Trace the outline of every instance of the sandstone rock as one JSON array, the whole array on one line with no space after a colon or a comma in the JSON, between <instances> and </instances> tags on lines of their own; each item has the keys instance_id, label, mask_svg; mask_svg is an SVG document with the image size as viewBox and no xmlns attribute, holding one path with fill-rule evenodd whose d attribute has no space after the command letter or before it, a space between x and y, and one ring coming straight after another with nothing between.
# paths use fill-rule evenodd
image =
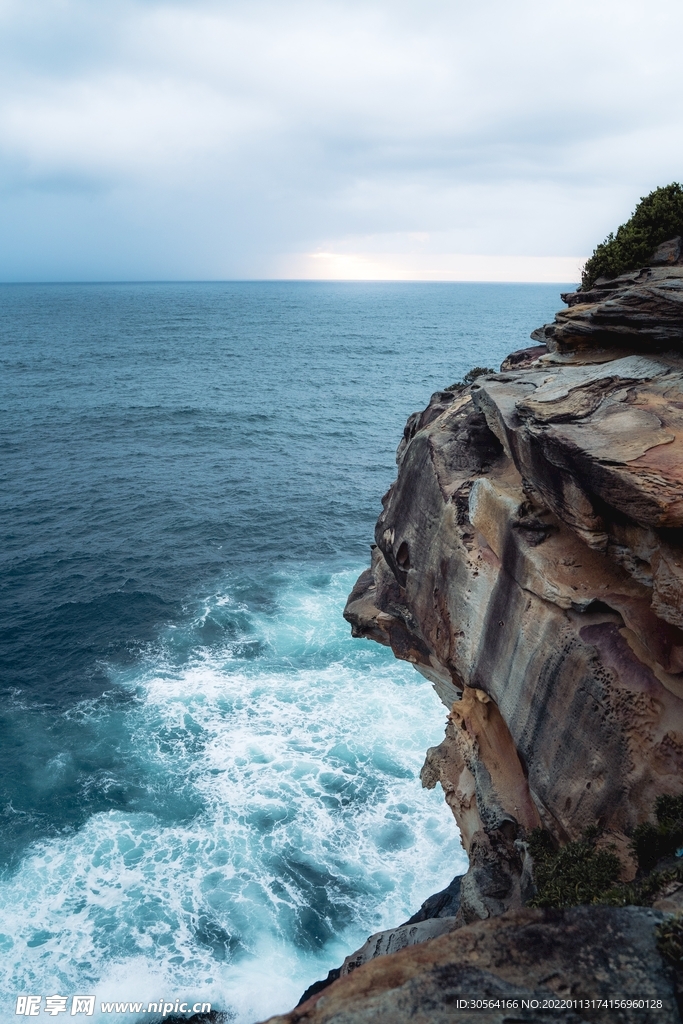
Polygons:
<instances>
[{"instance_id":1,"label":"sandstone rock","mask_svg":"<svg viewBox=\"0 0 683 1024\"><path fill-rule=\"evenodd\" d=\"M614 279L600 278L590 290L563 294L562 298L569 308L556 314L555 322L533 331L532 338L545 343L552 352L564 352L595 345L616 345L650 351L659 351L675 348L680 349L683 344L683 262L680 237L661 244L651 258L651 266L624 274Z\"/></svg>"},{"instance_id":2,"label":"sandstone rock","mask_svg":"<svg viewBox=\"0 0 683 1024\"><path fill-rule=\"evenodd\" d=\"M383 500L370 569L359 580L345 610L355 635L379 640L429 678L449 710L445 741L428 752L422 778L426 787L440 783L460 828L464 847L481 862L463 879L460 920L496 914L523 903L529 884L523 837L540 823L563 843L596 822L611 831L627 871L628 835L638 823L652 819L655 797L680 792L683 763L683 360L677 354L645 354L604 349L560 355L537 347L507 359L505 372L479 377L470 387L435 394L426 410L410 418L397 455L398 477ZM499 878L490 858L495 847Z\"/></svg>"},{"instance_id":3,"label":"sandstone rock","mask_svg":"<svg viewBox=\"0 0 683 1024\"><path fill-rule=\"evenodd\" d=\"M656 948L654 928L663 915L641 908L586 907L563 911L521 910L467 926L434 939L367 962L288 1014L271 1018L269 1024L453 1024L500 1024L525 1021L546 1024L560 1020L574 1024L611 1021L615 1024L675 1024L680 1020L672 970L662 960ZM618 997L662 1002L657 1008L599 1007L595 1001ZM466 998L498 1000L498 1007L468 1011L457 1004ZM584 1001L570 1009L560 1009L563 1000ZM537 1000L538 1008L523 1007L522 1000ZM543 1011L543 1001L554 1007ZM517 1007L499 1005L504 1000Z\"/></svg>"}]
</instances>

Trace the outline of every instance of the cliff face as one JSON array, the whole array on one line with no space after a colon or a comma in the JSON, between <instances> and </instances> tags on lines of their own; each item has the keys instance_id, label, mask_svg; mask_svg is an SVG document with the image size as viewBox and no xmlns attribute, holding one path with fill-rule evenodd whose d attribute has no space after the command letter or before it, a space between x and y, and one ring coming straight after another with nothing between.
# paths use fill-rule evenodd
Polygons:
<instances>
[{"instance_id":1,"label":"cliff face","mask_svg":"<svg viewBox=\"0 0 683 1024\"><path fill-rule=\"evenodd\" d=\"M435 393L425 411L410 418L398 451L398 478L383 500L371 566L358 581L345 610L355 635L379 640L430 678L449 710L445 741L428 752L421 779L428 788L440 781L470 856L470 870L463 883L460 914L465 922L499 913L524 901L532 883L522 838L534 827L545 826L560 843L577 837L592 823L607 829L621 853L625 877L632 873L627 836L636 825L652 818L656 796L680 793L683 764L683 446L683 305L678 316L679 350L664 352L650 335L650 353L643 352L642 317L628 335L626 314L611 338L603 321L590 336L590 302L569 306L582 312L581 329L570 336L565 320L560 347L555 324L541 331L549 344L512 354L497 374L481 376L469 387ZM683 267L676 265L629 274L628 287L611 283L614 309L639 287L629 279L664 273L675 302L683 301Z\"/></svg>"},{"instance_id":2,"label":"cliff face","mask_svg":"<svg viewBox=\"0 0 683 1024\"><path fill-rule=\"evenodd\" d=\"M421 778L429 789L440 782L471 860L444 934L426 943L422 953L407 949L370 964L362 950L348 959L358 984L343 976L329 991L360 998L361 976L378 979L398 957L409 978L419 957L458 958L487 917L491 943L505 943L505 928L549 927L548 943L560 943L568 922L521 908L534 892L533 866L525 840L540 825L560 844L579 838L588 826L598 824L619 855L624 881L636 874L629 841L635 825L654 820L655 799L683 790L683 267L680 238L658 248L651 266L612 281L599 280L590 292L562 296L569 308L531 336L545 343L512 354L497 372L434 394L425 410L410 417L397 452L398 477L383 499L370 566L355 585L345 612L355 635L383 643L432 681L448 711L444 742L428 751ZM618 910L577 910L598 950L608 927L628 929ZM316 995L290 1019L328 1020ZM401 928L382 942L407 944ZM513 957L509 944L496 969ZM545 963L540 945L535 963ZM672 1002L669 1020L679 1019Z\"/></svg>"}]
</instances>

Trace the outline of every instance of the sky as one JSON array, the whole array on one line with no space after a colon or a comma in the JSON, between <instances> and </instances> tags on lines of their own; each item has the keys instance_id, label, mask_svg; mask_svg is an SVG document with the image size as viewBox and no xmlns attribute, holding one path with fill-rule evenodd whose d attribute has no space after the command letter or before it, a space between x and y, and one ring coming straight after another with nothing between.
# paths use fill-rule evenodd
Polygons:
<instances>
[{"instance_id":1,"label":"sky","mask_svg":"<svg viewBox=\"0 0 683 1024\"><path fill-rule=\"evenodd\" d=\"M653 188L683 178L683 110L680 68L683 4L676 0L514 0L138 0L0 0L0 281L274 279L278 278L577 281L581 264L605 235L629 217L639 198Z\"/></svg>"}]
</instances>

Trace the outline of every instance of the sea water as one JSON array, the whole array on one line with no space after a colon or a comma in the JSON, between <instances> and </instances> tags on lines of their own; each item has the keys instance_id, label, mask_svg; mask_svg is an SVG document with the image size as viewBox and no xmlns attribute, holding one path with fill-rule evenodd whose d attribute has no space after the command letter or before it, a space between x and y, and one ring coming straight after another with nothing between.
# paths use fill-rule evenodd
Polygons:
<instances>
[{"instance_id":1,"label":"sea water","mask_svg":"<svg viewBox=\"0 0 683 1024\"><path fill-rule=\"evenodd\" d=\"M30 285L0 286L2 359L0 501L2 544L0 723L0 1017L13 1020L17 995L96 994L95 1019L134 1021L136 1014L100 1013L102 1001L203 1000L232 1013L241 1024L290 1008L308 985L379 929L398 924L466 866L455 825L439 791L422 791L418 776L426 748L442 739L445 711L428 682L377 644L352 639L341 614L347 594L368 559L380 498L395 475L394 452L407 416L473 365L495 366L556 310L560 285L225 283L221 284Z\"/></svg>"}]
</instances>

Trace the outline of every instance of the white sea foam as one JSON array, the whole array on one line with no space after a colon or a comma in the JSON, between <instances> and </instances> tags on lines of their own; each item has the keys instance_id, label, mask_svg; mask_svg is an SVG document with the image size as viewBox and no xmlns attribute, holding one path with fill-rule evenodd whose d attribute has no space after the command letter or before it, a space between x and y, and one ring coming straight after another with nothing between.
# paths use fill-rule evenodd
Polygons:
<instances>
[{"instance_id":1,"label":"white sea foam","mask_svg":"<svg viewBox=\"0 0 683 1024\"><path fill-rule=\"evenodd\" d=\"M166 637L154 656L114 679L134 696L120 718L105 700L78 709L105 736L119 729L132 779L147 793L147 810L123 810L93 815L80 830L32 848L12 876L0 885L0 984L9 1010L17 993L96 992L98 1000L198 999L234 1010L239 1024L246 1024L293 1005L304 988L376 930L399 922L465 867L456 829L440 792L423 792L417 777L426 747L442 737L444 710L427 682L378 646L351 640L340 612L355 574L343 572L327 580L293 579L280 590L275 608L255 613L220 591ZM178 797L176 811L154 812L155 786ZM210 644L200 641L213 622L217 638Z\"/></svg>"}]
</instances>

